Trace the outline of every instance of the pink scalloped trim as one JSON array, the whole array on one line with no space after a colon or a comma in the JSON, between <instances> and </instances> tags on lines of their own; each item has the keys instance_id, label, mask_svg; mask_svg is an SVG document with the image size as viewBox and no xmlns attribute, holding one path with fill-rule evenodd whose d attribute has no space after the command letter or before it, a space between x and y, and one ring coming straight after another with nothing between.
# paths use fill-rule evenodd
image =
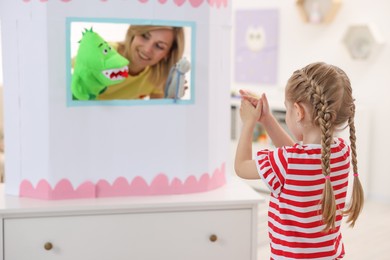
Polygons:
<instances>
[{"instance_id":1,"label":"pink scalloped trim","mask_svg":"<svg viewBox=\"0 0 390 260\"><path fill-rule=\"evenodd\" d=\"M92 198L96 197L95 186L92 182L87 181L82 184L75 190L69 180L65 179L59 181L53 189L50 185L46 180L42 180L38 182L37 186L34 188L30 181L26 180L23 180L20 185L20 197L27 197L50 200L65 199L88 198Z\"/></svg>"},{"instance_id":2,"label":"pink scalloped trim","mask_svg":"<svg viewBox=\"0 0 390 260\"><path fill-rule=\"evenodd\" d=\"M200 7L202 4L207 2L210 6L219 8L222 7L227 7L228 3L228 0L169 0L172 1L176 6L180 7L184 5L187 1L192 7L196 8ZM138 0L139 2L143 4L147 4L150 0ZM159 0L157 1L161 4L165 4L169 1L167 0ZM68 3L72 1L73 0L60 0L64 3ZM28 3L32 1L30 0L21 0L25 3ZM49 1L47 0L40 0L41 3L45 3ZM110 1L108 0L101 0L99 1L104 3Z\"/></svg>"},{"instance_id":3,"label":"pink scalloped trim","mask_svg":"<svg viewBox=\"0 0 390 260\"><path fill-rule=\"evenodd\" d=\"M150 185L140 176L135 177L130 184L127 179L123 177L119 177L111 184L105 180L100 180L95 184L89 181L83 183L75 190L68 179L63 179L57 183L53 189L46 180L40 180L35 188L29 180L23 180L20 185L20 197L26 197L50 200L70 199L104 197L129 196L147 196L154 195L183 194L201 192L212 190L222 186L226 183L225 172L225 162L221 167L214 170L212 175L205 173L198 180L193 176L189 176L183 183L180 179L175 178L169 183L168 177L164 174L157 175L153 180Z\"/></svg>"}]
</instances>

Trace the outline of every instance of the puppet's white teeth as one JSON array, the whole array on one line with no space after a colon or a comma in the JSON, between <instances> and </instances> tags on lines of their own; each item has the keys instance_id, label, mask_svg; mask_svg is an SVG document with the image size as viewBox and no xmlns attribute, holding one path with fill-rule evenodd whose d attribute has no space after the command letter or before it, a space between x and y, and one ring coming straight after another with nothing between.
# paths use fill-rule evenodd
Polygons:
<instances>
[{"instance_id":1,"label":"puppet's white teeth","mask_svg":"<svg viewBox=\"0 0 390 260\"><path fill-rule=\"evenodd\" d=\"M126 66L123 67L119 69L113 69L105 70L102 72L105 77L111 80L121 80L126 78L121 75L121 72L125 71L126 72L128 71L128 67Z\"/></svg>"}]
</instances>

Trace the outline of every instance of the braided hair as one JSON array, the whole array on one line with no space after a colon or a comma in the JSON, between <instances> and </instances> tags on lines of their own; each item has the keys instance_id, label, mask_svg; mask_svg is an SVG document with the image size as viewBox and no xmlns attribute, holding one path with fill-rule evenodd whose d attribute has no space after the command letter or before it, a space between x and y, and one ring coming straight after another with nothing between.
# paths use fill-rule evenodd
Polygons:
<instances>
[{"instance_id":1,"label":"braided hair","mask_svg":"<svg viewBox=\"0 0 390 260\"><path fill-rule=\"evenodd\" d=\"M286 100L306 104L311 108L311 120L314 125L320 128L321 132L321 165L325 180L325 185L322 196L321 203L321 209L323 221L325 225L324 232L335 228L336 216L336 200L330 178L331 166L330 168L331 146L335 131L344 127L349 127L353 170L354 175L353 192L350 205L342 214L348 216L348 221L353 227L363 207L364 199L363 190L358 175L356 149L356 139L354 122L355 106L350 81L345 72L338 67L321 62L317 62L308 65L300 70L295 71L288 81L286 89Z\"/></svg>"}]
</instances>

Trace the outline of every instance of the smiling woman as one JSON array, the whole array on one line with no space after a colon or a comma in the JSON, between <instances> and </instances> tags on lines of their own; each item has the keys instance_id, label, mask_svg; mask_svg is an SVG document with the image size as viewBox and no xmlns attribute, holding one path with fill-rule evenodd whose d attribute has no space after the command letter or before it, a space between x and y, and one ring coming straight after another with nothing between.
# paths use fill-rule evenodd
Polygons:
<instances>
[{"instance_id":1,"label":"smiling woman","mask_svg":"<svg viewBox=\"0 0 390 260\"><path fill-rule=\"evenodd\" d=\"M166 94L167 82L169 82L170 73L184 56L190 61L192 52L191 49L191 27L167 24L150 25L133 23L129 24L104 23L71 22L71 35L79 34L81 28L91 28L102 36L102 42L108 46L107 50L114 53L128 61L127 69L126 73L119 73L122 77L116 81L106 82L104 86L100 86L91 99L83 99L101 102L111 100L118 100L123 101L136 100L167 99ZM182 93L182 96L174 97L183 100L190 100L192 91L191 86L191 76L189 72L185 80L185 86L179 86L186 89L185 91L178 91L175 93ZM80 41L79 45L72 45L70 54L79 56L79 52L82 46L82 42L73 35L72 43ZM72 75L72 83L75 79L77 65ZM72 86L72 101L79 100L74 98L74 92ZM97 64L100 62L96 60L93 63Z\"/></svg>"},{"instance_id":2,"label":"smiling woman","mask_svg":"<svg viewBox=\"0 0 390 260\"><path fill-rule=\"evenodd\" d=\"M176 64L183 55L184 47L184 31L182 27L130 25L128 29L125 41L118 43L117 49L119 53L130 60L129 69L129 77L123 83L115 85L107 89L104 93L99 96L99 99L141 99L146 97L153 98L164 98L164 86L168 76L170 68Z\"/></svg>"}]
</instances>

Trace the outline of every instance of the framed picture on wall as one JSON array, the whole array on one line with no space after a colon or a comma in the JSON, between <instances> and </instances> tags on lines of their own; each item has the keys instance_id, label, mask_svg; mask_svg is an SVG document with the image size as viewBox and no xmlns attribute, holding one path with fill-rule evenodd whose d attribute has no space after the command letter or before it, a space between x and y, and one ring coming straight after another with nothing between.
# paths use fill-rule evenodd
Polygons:
<instances>
[{"instance_id":1,"label":"framed picture on wall","mask_svg":"<svg viewBox=\"0 0 390 260\"><path fill-rule=\"evenodd\" d=\"M240 83L252 84L273 85L277 84L279 33L279 11L276 9L252 9L250 10L237 10L235 14L235 27L234 68L234 81Z\"/></svg>"}]
</instances>

